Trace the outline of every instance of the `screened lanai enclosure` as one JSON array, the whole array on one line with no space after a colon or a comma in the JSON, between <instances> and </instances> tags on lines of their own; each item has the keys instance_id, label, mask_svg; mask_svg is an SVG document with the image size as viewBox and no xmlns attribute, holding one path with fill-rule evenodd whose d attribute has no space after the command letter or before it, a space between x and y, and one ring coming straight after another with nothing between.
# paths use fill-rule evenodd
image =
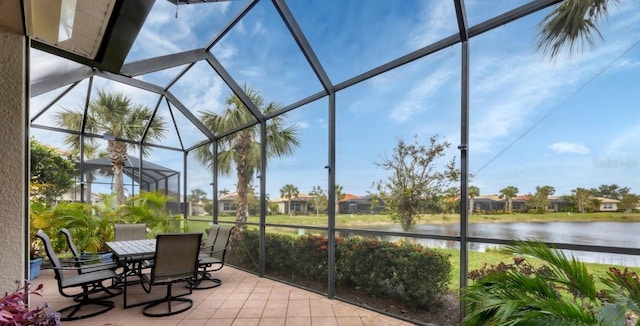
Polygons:
<instances>
[{"instance_id":1,"label":"screened lanai enclosure","mask_svg":"<svg viewBox=\"0 0 640 326\"><path fill-rule=\"evenodd\" d=\"M123 189L110 179L91 188L94 193L138 194L141 190L165 190L188 224L233 223L249 232L238 243L229 264L420 324L458 324L458 292L468 284L467 272L481 267L487 256L516 239L547 241L589 263L640 267L638 202L640 158L637 143L640 132L640 46L640 3L632 0L611 1L588 40L574 45L574 50L544 48L544 20L565 2L557 0L510 1L458 0L246 0L212 1L167 0L23 1L30 41L30 136L45 144L74 151L80 170L78 181L83 187L96 177L93 162L128 162ZM343 265L336 245L355 238L428 247L443 253L451 264L450 279L442 300L410 310L390 309L395 299L382 306L371 306L366 293L355 293L341 285L345 278L379 269ZM389 162L404 166L408 171L421 168L426 155L413 162L396 156L400 144L430 147L431 141L442 148L424 173L433 177L452 162L457 178L426 181L428 191L413 200L421 203L410 227L402 224L389 193L395 184ZM273 267L288 261L273 238L285 234L314 244L306 252L321 252L322 261L303 259L307 273L283 273ZM408 277L398 270L383 269L367 277L386 280ZM165 171L151 187L147 178L161 167ZM212 202L212 209L193 209L194 202ZM351 203L357 203L357 209L340 211ZM590 191L587 200L577 195Z\"/></svg>"}]
</instances>

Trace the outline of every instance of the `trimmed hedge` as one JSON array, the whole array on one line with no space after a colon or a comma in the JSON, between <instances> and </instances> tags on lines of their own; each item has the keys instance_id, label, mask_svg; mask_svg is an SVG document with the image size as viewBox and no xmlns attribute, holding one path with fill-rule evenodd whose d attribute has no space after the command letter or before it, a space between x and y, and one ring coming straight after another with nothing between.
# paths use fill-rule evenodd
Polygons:
<instances>
[{"instance_id":1,"label":"trimmed hedge","mask_svg":"<svg viewBox=\"0 0 640 326\"><path fill-rule=\"evenodd\" d=\"M403 301L414 308L424 308L438 303L441 296L447 292L452 267L448 256L420 245L404 242L398 243L358 237L336 238L336 285L340 287L352 287L371 296L392 298ZM266 233L266 253L265 268L267 274L275 275L292 280L326 284L328 277L327 259L328 255L328 237L320 235L297 235ZM259 231L249 228L240 239L233 239L231 252L228 257L230 263L256 272L259 247Z\"/></svg>"}]
</instances>

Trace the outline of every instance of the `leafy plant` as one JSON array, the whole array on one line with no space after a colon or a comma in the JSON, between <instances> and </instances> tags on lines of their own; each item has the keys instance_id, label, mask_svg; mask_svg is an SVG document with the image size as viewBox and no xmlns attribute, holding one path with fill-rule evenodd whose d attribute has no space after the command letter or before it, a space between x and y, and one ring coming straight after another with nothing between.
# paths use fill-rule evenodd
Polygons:
<instances>
[{"instance_id":1,"label":"leafy plant","mask_svg":"<svg viewBox=\"0 0 640 326\"><path fill-rule=\"evenodd\" d=\"M572 257L567 257L562 251L550 248L543 243L518 241L513 245L506 248L508 253L536 258L543 262L539 267L535 267L523 257L515 257L512 264L501 263L473 271L468 275L475 282L462 291L467 313L462 325L625 325L627 317L640 312L640 282L637 275L627 270L621 271L612 267L606 277L600 279L607 288L601 289L597 288L594 278L587 269L585 264Z\"/></svg>"},{"instance_id":2,"label":"leafy plant","mask_svg":"<svg viewBox=\"0 0 640 326\"><path fill-rule=\"evenodd\" d=\"M145 223L150 230L152 234L185 231L186 226L182 222L182 215L169 213L167 209L167 205L171 197L158 192L149 192L143 191L138 195L133 197L129 205L120 207L119 213L121 220L131 223Z\"/></svg>"},{"instance_id":3,"label":"leafy plant","mask_svg":"<svg viewBox=\"0 0 640 326\"><path fill-rule=\"evenodd\" d=\"M60 315L56 312L51 310L46 304L42 307L37 307L31 310L27 303L29 295L36 295L41 296L42 284L38 285L35 290L30 289L32 282L26 281L24 286L11 293L7 293L2 297L0 297L0 325L35 325L39 326L56 325L60 325Z\"/></svg>"}]
</instances>

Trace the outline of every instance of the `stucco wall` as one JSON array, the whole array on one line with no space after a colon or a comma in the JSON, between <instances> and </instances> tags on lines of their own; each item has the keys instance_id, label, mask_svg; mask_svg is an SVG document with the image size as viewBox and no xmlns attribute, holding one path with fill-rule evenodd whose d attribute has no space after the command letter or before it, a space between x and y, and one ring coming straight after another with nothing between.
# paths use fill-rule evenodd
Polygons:
<instances>
[{"instance_id":1,"label":"stucco wall","mask_svg":"<svg viewBox=\"0 0 640 326\"><path fill-rule=\"evenodd\" d=\"M0 138L0 151L3 163L0 171L0 293L15 290L18 283L25 278L25 264L24 219L26 215L25 211L25 149L25 103L24 97L25 73L24 53L25 49L25 37L0 28Z\"/></svg>"}]
</instances>

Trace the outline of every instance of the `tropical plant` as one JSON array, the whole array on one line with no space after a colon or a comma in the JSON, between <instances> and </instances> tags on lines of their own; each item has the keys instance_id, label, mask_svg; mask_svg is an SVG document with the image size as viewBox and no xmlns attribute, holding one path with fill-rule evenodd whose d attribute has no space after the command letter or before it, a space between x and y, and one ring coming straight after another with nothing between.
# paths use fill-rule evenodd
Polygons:
<instances>
[{"instance_id":1,"label":"tropical plant","mask_svg":"<svg viewBox=\"0 0 640 326\"><path fill-rule=\"evenodd\" d=\"M205 191L199 188L194 188L196 189L192 189L190 194L188 195L187 199L193 209L191 210L190 215L198 215L205 209L201 208L200 208L207 200L206 196L207 194Z\"/></svg>"},{"instance_id":2,"label":"tropical plant","mask_svg":"<svg viewBox=\"0 0 640 326\"><path fill-rule=\"evenodd\" d=\"M504 198L505 202L505 212L512 212L512 199L516 196L519 191L518 187L512 186L508 186L500 190L500 193L499 198Z\"/></svg>"},{"instance_id":3,"label":"tropical plant","mask_svg":"<svg viewBox=\"0 0 640 326\"><path fill-rule=\"evenodd\" d=\"M538 38L536 47L539 52L553 60L556 59L563 49L567 48L567 56L570 57L575 53L577 49L583 51L586 46L594 47L594 33L603 38L598 28L598 24L600 20L607 17L608 9L610 4L617 4L620 0L565 0L551 11L539 24Z\"/></svg>"},{"instance_id":4,"label":"tropical plant","mask_svg":"<svg viewBox=\"0 0 640 326\"><path fill-rule=\"evenodd\" d=\"M151 108L140 105L134 105L129 97L121 93L108 93L103 90L98 90L98 97L89 103L86 117L82 110L65 109L56 116L57 124L68 129L88 133L108 135L114 139L108 140L107 153L111 161L114 178L113 191L116 195L117 204L123 204L125 200L123 177L123 169L128 158L127 148L136 149L138 141L148 141L163 138L167 130L163 118L155 115ZM78 150L82 140L94 146L97 139L74 133L65 135L65 143L74 150ZM143 156L148 155L148 149L143 146L141 151ZM122 140L131 140L136 142L126 142Z\"/></svg>"},{"instance_id":5,"label":"tropical plant","mask_svg":"<svg viewBox=\"0 0 640 326\"><path fill-rule=\"evenodd\" d=\"M249 185L260 165L261 159L268 159L292 154L294 149L300 144L296 136L297 130L296 126L283 127L284 115L279 115L270 119L266 125L266 157L261 158L260 130L258 126L250 126L220 139L218 145L218 172L223 175L230 175L234 166L237 179L238 208L236 213L237 231L243 231L248 217L248 204L247 197ZM223 132L247 125L256 123L256 118L246 107L237 95L233 94L226 100L223 112L217 113L210 111L200 113L200 119L207 128L215 132ZM256 91L246 86L242 89L253 104L261 110L264 115L268 115L282 109L278 104L271 102L265 105L263 97ZM196 151L196 159L202 164L213 170L214 156L209 146L200 146Z\"/></svg>"},{"instance_id":6,"label":"tropical plant","mask_svg":"<svg viewBox=\"0 0 640 326\"><path fill-rule=\"evenodd\" d=\"M575 259L568 259L562 251L552 250L541 243L517 242L505 249L509 253L534 257L541 260L546 264L536 269L522 257L516 257L512 265L501 264L488 270L483 270L475 274L476 278L475 282L463 290L463 299L467 312L462 325L599 325L595 309L601 305L593 278L584 264ZM473 271L470 275L475 276Z\"/></svg>"},{"instance_id":7,"label":"tropical plant","mask_svg":"<svg viewBox=\"0 0 640 326\"><path fill-rule=\"evenodd\" d=\"M157 192L151 192L143 191L131 199L131 205L127 205L119 207L119 215L122 220L128 223L144 223L151 231L151 237L160 233L179 232L184 231L185 225L183 222L182 215L178 214L174 214L168 210L167 205L171 199L170 196Z\"/></svg>"},{"instance_id":8,"label":"tropical plant","mask_svg":"<svg viewBox=\"0 0 640 326\"><path fill-rule=\"evenodd\" d=\"M287 200L287 211L290 217L291 215L292 217L291 204L291 199L293 198L297 198L299 194L299 192L298 188L291 184L285 184L280 190L281 197L286 198Z\"/></svg>"},{"instance_id":9,"label":"tropical plant","mask_svg":"<svg viewBox=\"0 0 640 326\"><path fill-rule=\"evenodd\" d=\"M506 252L516 255L511 264L502 263L470 272L468 277L475 281L463 290L462 299L465 305L466 315L463 321L463 325L598 325L628 325L625 321L629 316L640 312L640 280L636 274L627 270L622 271L611 267L606 277L599 279L607 288L598 288L596 280L589 272L585 264L572 257L568 257L561 251L547 246L539 242L516 241L513 245L506 247ZM539 259L541 263L529 263L529 259Z\"/></svg>"},{"instance_id":10,"label":"tropical plant","mask_svg":"<svg viewBox=\"0 0 640 326\"><path fill-rule=\"evenodd\" d=\"M84 252L93 253L99 253L108 251L109 249L105 242L113 241L114 237L114 232L113 225L122 221L118 213L117 206L109 204L115 202L114 195L102 195L101 199L97 204L93 205L82 203L67 203L57 208L59 218L65 220L63 224L65 228L69 229L74 238L73 240L78 249ZM54 234L50 230L49 234Z\"/></svg>"}]
</instances>

